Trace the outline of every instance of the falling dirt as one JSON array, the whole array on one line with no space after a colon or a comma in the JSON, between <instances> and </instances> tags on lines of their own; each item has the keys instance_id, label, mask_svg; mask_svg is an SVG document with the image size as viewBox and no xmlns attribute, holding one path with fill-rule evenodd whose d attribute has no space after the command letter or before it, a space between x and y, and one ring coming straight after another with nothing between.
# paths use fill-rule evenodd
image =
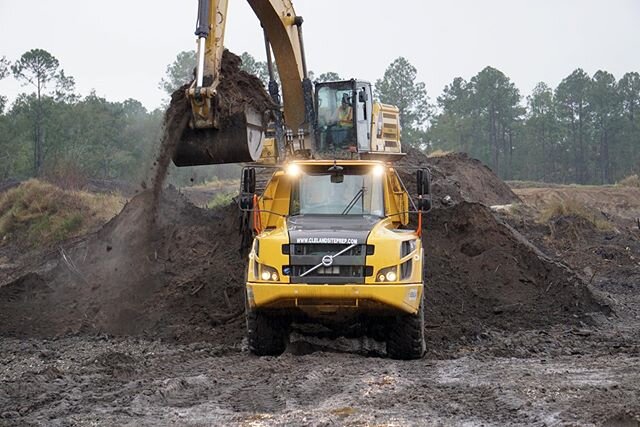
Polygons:
<instances>
[{"instance_id":1,"label":"falling dirt","mask_svg":"<svg viewBox=\"0 0 640 427\"><path fill-rule=\"evenodd\" d=\"M175 150L188 126L191 112L191 108L185 92L190 84L186 84L173 92L169 106L165 113L163 126L164 130L160 146L159 153L155 162L152 183L153 194L152 205L155 207L158 203L160 195L165 183L168 169L172 160Z\"/></svg>"}]
</instances>

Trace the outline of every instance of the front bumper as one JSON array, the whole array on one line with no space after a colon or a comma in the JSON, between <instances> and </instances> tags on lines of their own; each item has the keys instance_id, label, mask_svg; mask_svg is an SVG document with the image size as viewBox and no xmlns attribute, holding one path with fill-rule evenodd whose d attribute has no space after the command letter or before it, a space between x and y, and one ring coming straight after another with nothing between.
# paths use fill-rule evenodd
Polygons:
<instances>
[{"instance_id":1,"label":"front bumper","mask_svg":"<svg viewBox=\"0 0 640 427\"><path fill-rule=\"evenodd\" d=\"M422 283L404 284L343 284L337 285L319 284L286 284L254 283L250 282L246 284L249 305L253 308L271 308L275 309L298 308L305 310L311 309L330 312L336 309L382 309L388 311L399 311L413 314L417 312L422 298L423 287Z\"/></svg>"}]
</instances>

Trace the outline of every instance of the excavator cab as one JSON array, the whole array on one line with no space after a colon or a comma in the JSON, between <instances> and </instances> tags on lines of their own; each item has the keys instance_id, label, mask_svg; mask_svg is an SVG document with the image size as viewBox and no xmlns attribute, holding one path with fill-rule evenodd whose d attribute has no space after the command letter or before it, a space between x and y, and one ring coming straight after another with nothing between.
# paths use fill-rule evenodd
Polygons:
<instances>
[{"instance_id":1,"label":"excavator cab","mask_svg":"<svg viewBox=\"0 0 640 427\"><path fill-rule=\"evenodd\" d=\"M371 83L364 81L352 79L343 81L316 83L315 88L315 110L316 114L315 129L315 140L318 153L329 153L334 157L340 152L355 154L364 159L377 159L391 161L402 156L400 140L400 128L399 111L397 107L373 101Z\"/></svg>"}]
</instances>

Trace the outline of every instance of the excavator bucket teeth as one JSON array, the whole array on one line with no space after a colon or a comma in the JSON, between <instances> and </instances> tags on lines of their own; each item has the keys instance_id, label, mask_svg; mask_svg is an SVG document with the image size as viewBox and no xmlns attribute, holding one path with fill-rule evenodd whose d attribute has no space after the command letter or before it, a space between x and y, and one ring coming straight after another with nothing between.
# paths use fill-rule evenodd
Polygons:
<instances>
[{"instance_id":1,"label":"excavator bucket teeth","mask_svg":"<svg viewBox=\"0 0 640 427\"><path fill-rule=\"evenodd\" d=\"M264 141L264 128L261 114L252 108L247 106L243 112L235 113L225 118L225 123L218 129L196 129L189 127L183 132L181 139L178 143L172 160L176 166L190 166L233 163L253 162L260 159Z\"/></svg>"}]
</instances>

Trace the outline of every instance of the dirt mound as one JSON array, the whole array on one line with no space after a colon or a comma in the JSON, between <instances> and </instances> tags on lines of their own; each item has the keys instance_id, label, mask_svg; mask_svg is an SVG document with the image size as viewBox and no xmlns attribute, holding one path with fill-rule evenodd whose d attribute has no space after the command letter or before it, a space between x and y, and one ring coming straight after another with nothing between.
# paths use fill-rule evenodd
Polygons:
<instances>
[{"instance_id":1,"label":"dirt mound","mask_svg":"<svg viewBox=\"0 0 640 427\"><path fill-rule=\"evenodd\" d=\"M640 283L640 227L637 219L640 215L640 194L637 189L606 186L556 186L552 188L515 189L528 206L515 212L508 212L500 216L545 251L561 259L577 271L591 285L606 295L612 292L616 295L614 305L617 315L635 305L628 300L638 294L635 285Z\"/></svg>"},{"instance_id":2,"label":"dirt mound","mask_svg":"<svg viewBox=\"0 0 640 427\"><path fill-rule=\"evenodd\" d=\"M200 210L189 203L175 190L167 190L158 198L157 219L153 225L149 226L151 191L144 192L130 201L119 215L104 226L100 231L49 256L41 263L55 265L49 269L36 269L42 273L28 273L5 286L0 286L0 332L4 335L31 336L52 336L86 332L137 335L188 340L212 338L212 326L240 317L243 307L239 279L242 275L243 262L238 255L236 213L233 207L215 212Z\"/></svg>"},{"instance_id":3,"label":"dirt mound","mask_svg":"<svg viewBox=\"0 0 640 427\"><path fill-rule=\"evenodd\" d=\"M451 153L436 157L427 157L422 151L409 147L406 151L406 156L397 163L400 175L411 194L415 194L415 175L411 169L421 167L428 167L432 175L432 187L434 206L450 205L462 201L482 203L487 206L513 203L521 201L517 195L485 165L477 159L472 158L465 153Z\"/></svg>"},{"instance_id":4,"label":"dirt mound","mask_svg":"<svg viewBox=\"0 0 640 427\"><path fill-rule=\"evenodd\" d=\"M493 328L507 330L537 328L556 323L574 323L578 320L586 321L585 313L608 311L594 297L586 285L567 267L548 258L514 229L497 219L487 207L477 203L462 202L451 207L434 209L429 216L425 239L427 266L427 320L430 330L429 336L432 341L448 341L466 335L478 335L481 331ZM432 342L432 346L438 346L439 342Z\"/></svg>"}]
</instances>

